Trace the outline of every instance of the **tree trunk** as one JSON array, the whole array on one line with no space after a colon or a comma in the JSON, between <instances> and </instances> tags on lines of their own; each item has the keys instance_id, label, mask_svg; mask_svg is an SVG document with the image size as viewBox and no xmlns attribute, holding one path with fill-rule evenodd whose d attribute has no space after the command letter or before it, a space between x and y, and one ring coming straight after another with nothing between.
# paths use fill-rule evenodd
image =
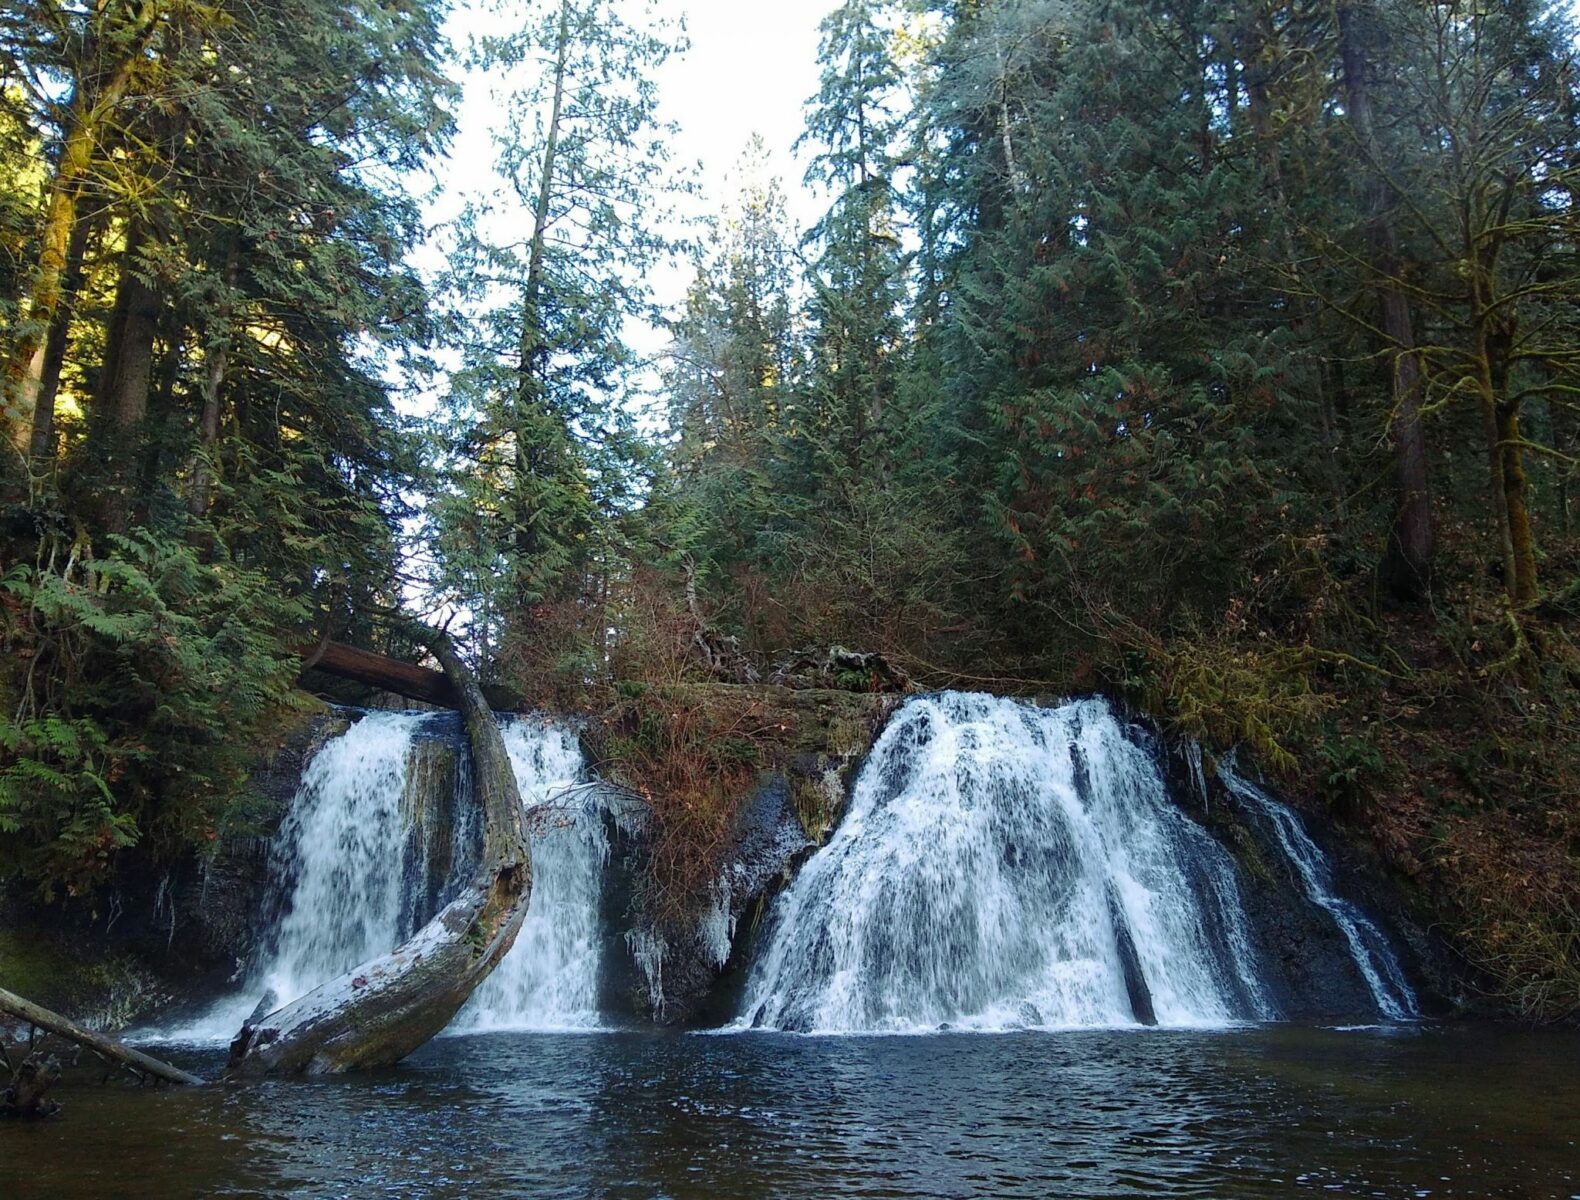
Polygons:
<instances>
[{"instance_id":1,"label":"tree trunk","mask_svg":"<svg viewBox=\"0 0 1580 1200\"><path fill-rule=\"evenodd\" d=\"M215 319L213 331L205 347L207 358L201 387L203 401L198 430L198 446L191 460L188 510L191 516L200 520L207 515L212 498L214 452L218 441L221 419L221 389L228 366L232 338L233 296L239 276L239 238L233 237L229 242L224 273L225 301Z\"/></svg>"},{"instance_id":2,"label":"tree trunk","mask_svg":"<svg viewBox=\"0 0 1580 1200\"><path fill-rule=\"evenodd\" d=\"M1397 598L1409 600L1424 597L1430 588L1435 550L1435 531L1431 513L1427 450L1421 415L1422 384L1419 360L1415 352L1412 317L1407 297L1395 286L1385 286L1380 298L1383 331L1393 348L1389 354L1394 405L1390 420L1390 432L1396 455L1395 476L1398 504L1380 571L1384 584Z\"/></svg>"},{"instance_id":3,"label":"tree trunk","mask_svg":"<svg viewBox=\"0 0 1580 1200\"><path fill-rule=\"evenodd\" d=\"M526 914L531 892L530 854L519 792L501 734L480 688L442 635L433 647L457 696L470 741L475 783L483 814L483 863L459 897L392 954L363 964L275 1012L244 1025L231 1046L227 1075L331 1073L396 1063L441 1031L510 949Z\"/></svg>"},{"instance_id":4,"label":"tree trunk","mask_svg":"<svg viewBox=\"0 0 1580 1200\"><path fill-rule=\"evenodd\" d=\"M1480 406L1482 414L1484 436L1487 447L1491 495L1498 545L1501 580L1508 596L1512 598L1517 590L1514 554L1507 508L1507 490L1504 480L1504 457L1501 452L1501 437L1496 403L1493 397L1489 380L1477 374L1481 389Z\"/></svg>"},{"instance_id":5,"label":"tree trunk","mask_svg":"<svg viewBox=\"0 0 1580 1200\"><path fill-rule=\"evenodd\" d=\"M1497 407L1497 430L1502 461L1502 482L1514 580L1512 598L1517 608L1525 608L1537 602L1539 593L1533 533L1527 503L1527 479L1520 438L1518 407L1500 402Z\"/></svg>"},{"instance_id":6,"label":"tree trunk","mask_svg":"<svg viewBox=\"0 0 1580 1200\"><path fill-rule=\"evenodd\" d=\"M89 174L104 126L125 97L135 67L140 64L161 17L159 5L150 4L135 9L137 26L119 46L122 52L97 78L80 79L70 108L71 116L55 173L49 181L38 258L29 286L27 314L10 349L0 381L0 403L12 442L24 454L31 451L32 425L40 378L33 368L60 306L72 232L76 225L81 189Z\"/></svg>"},{"instance_id":7,"label":"tree trunk","mask_svg":"<svg viewBox=\"0 0 1580 1200\"><path fill-rule=\"evenodd\" d=\"M202 1080L169 1064L126 1046L115 1040L82 1028L69 1020L0 988L0 1011L36 1027L81 1045L101 1056L137 1073L181 1085L201 1085Z\"/></svg>"},{"instance_id":8,"label":"tree trunk","mask_svg":"<svg viewBox=\"0 0 1580 1200\"><path fill-rule=\"evenodd\" d=\"M137 255L147 236L141 225L134 225L127 236L105 358L95 403L95 423L103 440L102 458L107 477L103 495L106 525L114 532L124 531L131 508L131 495L147 413L161 303L158 293L139 277Z\"/></svg>"},{"instance_id":9,"label":"tree trunk","mask_svg":"<svg viewBox=\"0 0 1580 1200\"><path fill-rule=\"evenodd\" d=\"M51 323L47 341L43 349L37 394L34 402L31 435L31 456L35 463L48 463L55 458L55 404L67 349L77 294L81 286L90 221L78 219L75 223L69 242L61 299Z\"/></svg>"},{"instance_id":10,"label":"tree trunk","mask_svg":"<svg viewBox=\"0 0 1580 1200\"><path fill-rule=\"evenodd\" d=\"M1470 288L1470 300L1474 380L1479 396L1488 455L1490 488L1498 534L1503 584L1510 601L1519 609L1535 603L1539 594L1533 535L1527 500L1528 482L1523 460L1518 405L1505 400L1508 387L1508 355L1513 335L1497 322L1487 289L1479 281Z\"/></svg>"},{"instance_id":11,"label":"tree trunk","mask_svg":"<svg viewBox=\"0 0 1580 1200\"><path fill-rule=\"evenodd\" d=\"M1379 281L1376 288L1390 377L1392 403L1388 425L1395 452L1396 508L1379 574L1384 584L1399 599L1422 599L1430 588L1435 550L1435 530L1431 510L1426 441L1421 416L1422 382L1408 297L1397 282L1399 263L1397 236L1388 218L1389 185L1377 165L1381 160L1366 74L1364 0L1341 4L1338 13L1339 44L1346 103L1352 129L1372 168L1368 190L1369 230Z\"/></svg>"},{"instance_id":12,"label":"tree trunk","mask_svg":"<svg viewBox=\"0 0 1580 1200\"><path fill-rule=\"evenodd\" d=\"M462 708L461 700L445 673L330 640L319 647L303 648L303 672L317 670L354 682L423 702L454 709ZM512 711L520 708L520 698L507 689L489 685L481 685L485 698L496 711Z\"/></svg>"}]
</instances>

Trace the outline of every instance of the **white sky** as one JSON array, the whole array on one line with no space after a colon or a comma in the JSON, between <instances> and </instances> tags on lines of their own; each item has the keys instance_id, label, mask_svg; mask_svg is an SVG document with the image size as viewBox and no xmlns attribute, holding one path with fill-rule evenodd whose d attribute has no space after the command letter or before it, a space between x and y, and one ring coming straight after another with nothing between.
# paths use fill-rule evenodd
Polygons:
<instances>
[{"instance_id":1,"label":"white sky","mask_svg":"<svg viewBox=\"0 0 1580 1200\"><path fill-rule=\"evenodd\" d=\"M803 127L804 103L817 89L817 60L818 24L836 0L687 0L683 5L693 48L683 57L670 63L660 82L667 115L681 125L676 147L676 162L699 161L703 164L704 197L714 204L729 199L724 180L754 133L762 135L768 147L774 172L783 178L793 218L804 227L821 215L816 197L807 195L800 186L805 164L793 160L790 149Z\"/></svg>"},{"instance_id":2,"label":"white sky","mask_svg":"<svg viewBox=\"0 0 1580 1200\"><path fill-rule=\"evenodd\" d=\"M818 24L838 0L661 0L659 7L667 15L683 15L692 47L685 54L672 57L659 76L663 117L678 124L679 132L672 142L672 169L697 177L700 184L690 217L716 212L734 197L731 173L754 134L763 136L772 174L782 179L791 220L804 229L821 216L821 198L800 186L805 167L790 151L803 126L805 102L817 88ZM470 76L461 80L465 92L457 114L458 128L449 157L435 171L443 187L427 212L430 225L455 216L465 196L483 192L509 203L513 194L499 187L491 169L496 152L489 135L501 116L485 78ZM447 29L458 51L463 50L469 34L501 19L490 5L474 0L460 4ZM678 304L690 281L690 269L679 265L651 279L660 304ZM656 353L664 340L654 331L632 330L632 341L641 352ZM417 264L430 271L439 267L434 246L417 254Z\"/></svg>"},{"instance_id":3,"label":"white sky","mask_svg":"<svg viewBox=\"0 0 1580 1200\"><path fill-rule=\"evenodd\" d=\"M665 15L683 15L692 48L670 59L659 79L663 118L680 126L672 145L672 168L695 176L699 185L688 216L699 217L721 210L736 194L730 175L755 133L764 139L770 173L782 180L790 219L802 230L820 218L823 199L802 187L804 165L790 150L803 128L805 102L817 89L818 24L838 0L657 0ZM448 157L434 166L432 181L412 181L420 190L440 184L424 213L431 229L456 216L467 198L484 193L503 203L514 203L514 191L502 186L492 170L496 152L490 133L502 117L485 78L465 75L455 134ZM459 0L446 30L459 56L464 53L470 34L500 20L489 0ZM665 305L679 305L691 280L690 266L678 263L651 279L657 301ZM666 349L667 333L643 326L625 331L634 349L651 358ZM414 265L427 274L442 270L443 233L413 253ZM430 414L439 397L430 391L404 395L399 406L410 415ZM412 610L423 611L432 603L422 583L406 585ZM460 363L459 347L437 350L439 363L452 369ZM418 522L407 530L416 554ZM549 0L514 0L524 6Z\"/></svg>"}]
</instances>

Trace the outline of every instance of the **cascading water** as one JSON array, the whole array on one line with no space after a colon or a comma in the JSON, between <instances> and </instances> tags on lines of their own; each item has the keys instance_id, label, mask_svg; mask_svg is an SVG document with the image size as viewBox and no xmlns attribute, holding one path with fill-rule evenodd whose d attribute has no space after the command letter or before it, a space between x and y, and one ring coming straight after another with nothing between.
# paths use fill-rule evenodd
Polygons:
<instances>
[{"instance_id":1,"label":"cascading water","mask_svg":"<svg viewBox=\"0 0 1580 1200\"><path fill-rule=\"evenodd\" d=\"M1264 819L1290 863L1294 866L1308 898L1328 914L1346 941L1354 961L1381 1014L1399 1021L1419 1015L1418 1001L1387 938L1357 906L1335 893L1331 869L1324 855L1309 836L1296 813L1238 774L1232 760L1219 764L1218 774L1226 789L1248 809Z\"/></svg>"},{"instance_id":2,"label":"cascading water","mask_svg":"<svg viewBox=\"0 0 1580 1200\"><path fill-rule=\"evenodd\" d=\"M807 1031L919 1031L943 1026L978 1029L1126 1025L1143 1021L1175 1026L1211 1025L1275 1016L1259 985L1255 952L1246 931L1232 859L1169 801L1151 753L1129 737L1103 701L1089 700L1046 709L983 695L947 693L908 701L882 733L856 783L848 814L827 846L810 860L780 901L772 936L749 976L740 1026Z\"/></svg>"},{"instance_id":3,"label":"cascading water","mask_svg":"<svg viewBox=\"0 0 1580 1200\"><path fill-rule=\"evenodd\" d=\"M470 999L451 1027L453 1031L504 1029L582 1029L599 1027L598 990L601 947L599 916L604 870L609 851L602 812L589 790L575 787L584 770L577 738L565 730L522 718L501 727L523 801L529 807L532 848L533 890L529 911L510 953Z\"/></svg>"},{"instance_id":4,"label":"cascading water","mask_svg":"<svg viewBox=\"0 0 1580 1200\"><path fill-rule=\"evenodd\" d=\"M307 765L295 798L268 851L271 877L288 887L278 920L262 938L256 964L242 990L218 1002L194 1022L162 1032L171 1039L226 1040L233 1036L261 999L271 1008L291 1001L361 961L394 948L402 938L402 915L408 913L406 872L390 865L406 863L407 830L401 810L415 734L426 717L415 712L370 712L357 719L345 733L326 742Z\"/></svg>"},{"instance_id":5,"label":"cascading water","mask_svg":"<svg viewBox=\"0 0 1580 1200\"><path fill-rule=\"evenodd\" d=\"M370 712L314 755L270 849L270 873L282 888L278 919L264 938L246 986L190 1024L158 1031L169 1040L223 1040L232 1037L263 997L270 1008L288 1003L361 962L394 949L442 907L477 859L479 832L464 741L453 756L454 772L425 770L420 743L425 724L451 718L416 712ZM599 812L585 798L579 803L559 800L582 774L582 762L575 734L529 717L500 722L525 807L531 811L534 888L529 912L511 952L458 1016L457 1028L587 1027L597 1024L598 916L602 870L608 849ZM437 737L454 745L454 736L440 724Z\"/></svg>"}]
</instances>

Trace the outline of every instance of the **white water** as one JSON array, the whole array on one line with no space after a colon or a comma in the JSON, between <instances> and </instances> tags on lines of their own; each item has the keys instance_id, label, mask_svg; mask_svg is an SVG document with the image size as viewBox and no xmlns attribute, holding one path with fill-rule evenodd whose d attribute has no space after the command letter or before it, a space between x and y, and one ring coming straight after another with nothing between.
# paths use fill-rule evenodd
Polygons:
<instances>
[{"instance_id":1,"label":"white water","mask_svg":"<svg viewBox=\"0 0 1580 1200\"><path fill-rule=\"evenodd\" d=\"M452 1031L512 1029L583 1029L599 1027L598 988L601 953L600 916L603 876L609 849L600 807L586 790L573 790L584 769L577 738L566 730L523 718L501 727L523 800L531 813L533 890L527 916L510 953L466 1004L451 1027Z\"/></svg>"},{"instance_id":2,"label":"white water","mask_svg":"<svg viewBox=\"0 0 1580 1200\"><path fill-rule=\"evenodd\" d=\"M1228 853L1170 803L1150 751L1132 740L1103 702L1091 699L1048 710L984 695L948 693L909 701L883 731L856 783L848 814L827 846L809 861L780 901L770 941L750 974L739 1026L818 1032L906 1032L953 1028L1120 1026L1138 1021L1124 975L1127 938L1161 1026L1210 1026L1273 1015L1262 991Z\"/></svg>"},{"instance_id":3,"label":"white water","mask_svg":"<svg viewBox=\"0 0 1580 1200\"><path fill-rule=\"evenodd\" d=\"M322 748L306 768L297 795L270 848L271 874L290 888L275 926L260 943L257 963L243 987L188 1024L156 1031L159 1038L175 1041L221 1041L231 1039L262 998L271 996L270 1009L290 1002L368 959L389 952L418 929L443 902L427 895L427 848L434 838L426 826L431 811L461 814L450 829L437 832L452 843L456 879L475 861L475 817L464 748L458 806L427 804L415 829L406 792L415 736L429 713L372 711ZM458 1016L455 1028L582 1028L597 1025L598 915L601 876L608 849L599 815L588 801L558 800L582 775L582 761L575 734L532 718L502 721L502 730L529 818L535 876L531 907L512 951Z\"/></svg>"},{"instance_id":4,"label":"white water","mask_svg":"<svg viewBox=\"0 0 1580 1200\"><path fill-rule=\"evenodd\" d=\"M1311 901L1328 913L1349 946L1352 957L1382 1015L1398 1021L1419 1015L1418 1002L1385 936L1367 916L1351 902L1335 894L1331 869L1324 855L1308 835L1297 814L1236 773L1232 762L1219 764L1218 775L1230 793L1264 816L1285 854L1296 870Z\"/></svg>"}]
</instances>

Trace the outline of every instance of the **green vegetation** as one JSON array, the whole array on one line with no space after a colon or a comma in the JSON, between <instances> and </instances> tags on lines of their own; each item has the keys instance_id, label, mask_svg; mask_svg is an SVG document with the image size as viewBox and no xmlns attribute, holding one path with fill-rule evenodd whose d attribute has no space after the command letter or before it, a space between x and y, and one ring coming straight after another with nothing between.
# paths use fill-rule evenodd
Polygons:
<instances>
[{"instance_id":1,"label":"green vegetation","mask_svg":"<svg viewBox=\"0 0 1580 1200\"><path fill-rule=\"evenodd\" d=\"M260 9L117 0L90 9L26 0L0 18L0 325L7 445L0 607L0 872L47 892L91 892L133 843L161 856L202 845L240 800L247 752L283 720L299 651L325 635L405 650L392 615L415 585L462 615L455 628L478 670L533 702L611 713L610 767L654 798L677 896L702 875L732 794L767 760L751 706L708 712L687 686L768 676L787 651L834 644L880 653L921 684L1036 693L1106 690L1220 751L1238 743L1287 786L1366 830L1505 1005L1542 1019L1580 1013L1580 551L1572 493L1580 451L1580 66L1565 12L1534 3L1382 0L844 0L828 16L801 148L827 210L803 236L754 149L733 197L686 246L665 216L678 199L654 74L685 39L609 0L562 0L515 13L472 48L475 64L510 79L495 142L507 194L453 224L436 306L406 265L419 209L400 181L446 143L448 95L435 5L299 0ZM655 372L625 342L633 321L657 319L648 282L659 262L684 251L696 269ZM393 380L417 390L428 348L457 350L434 421L419 430L395 416ZM636 421L637 394L655 378L667 429ZM418 507L428 556L402 553Z\"/></svg>"},{"instance_id":2,"label":"green vegetation","mask_svg":"<svg viewBox=\"0 0 1580 1200\"><path fill-rule=\"evenodd\" d=\"M431 66L440 48L432 7L306 1L247 8L117 0L87 8L42 0L5 6L0 31L0 172L5 184L5 291L0 296L5 428L0 467L0 878L26 880L44 894L88 894L111 879L119 856L133 844L160 858L207 845L241 803L253 751L288 719L301 650L325 629L355 637L395 594L398 497L420 464L418 444L401 428L379 370L415 352L425 328L423 291L401 260L416 231L417 205L391 180L444 142L446 84Z\"/></svg>"}]
</instances>

